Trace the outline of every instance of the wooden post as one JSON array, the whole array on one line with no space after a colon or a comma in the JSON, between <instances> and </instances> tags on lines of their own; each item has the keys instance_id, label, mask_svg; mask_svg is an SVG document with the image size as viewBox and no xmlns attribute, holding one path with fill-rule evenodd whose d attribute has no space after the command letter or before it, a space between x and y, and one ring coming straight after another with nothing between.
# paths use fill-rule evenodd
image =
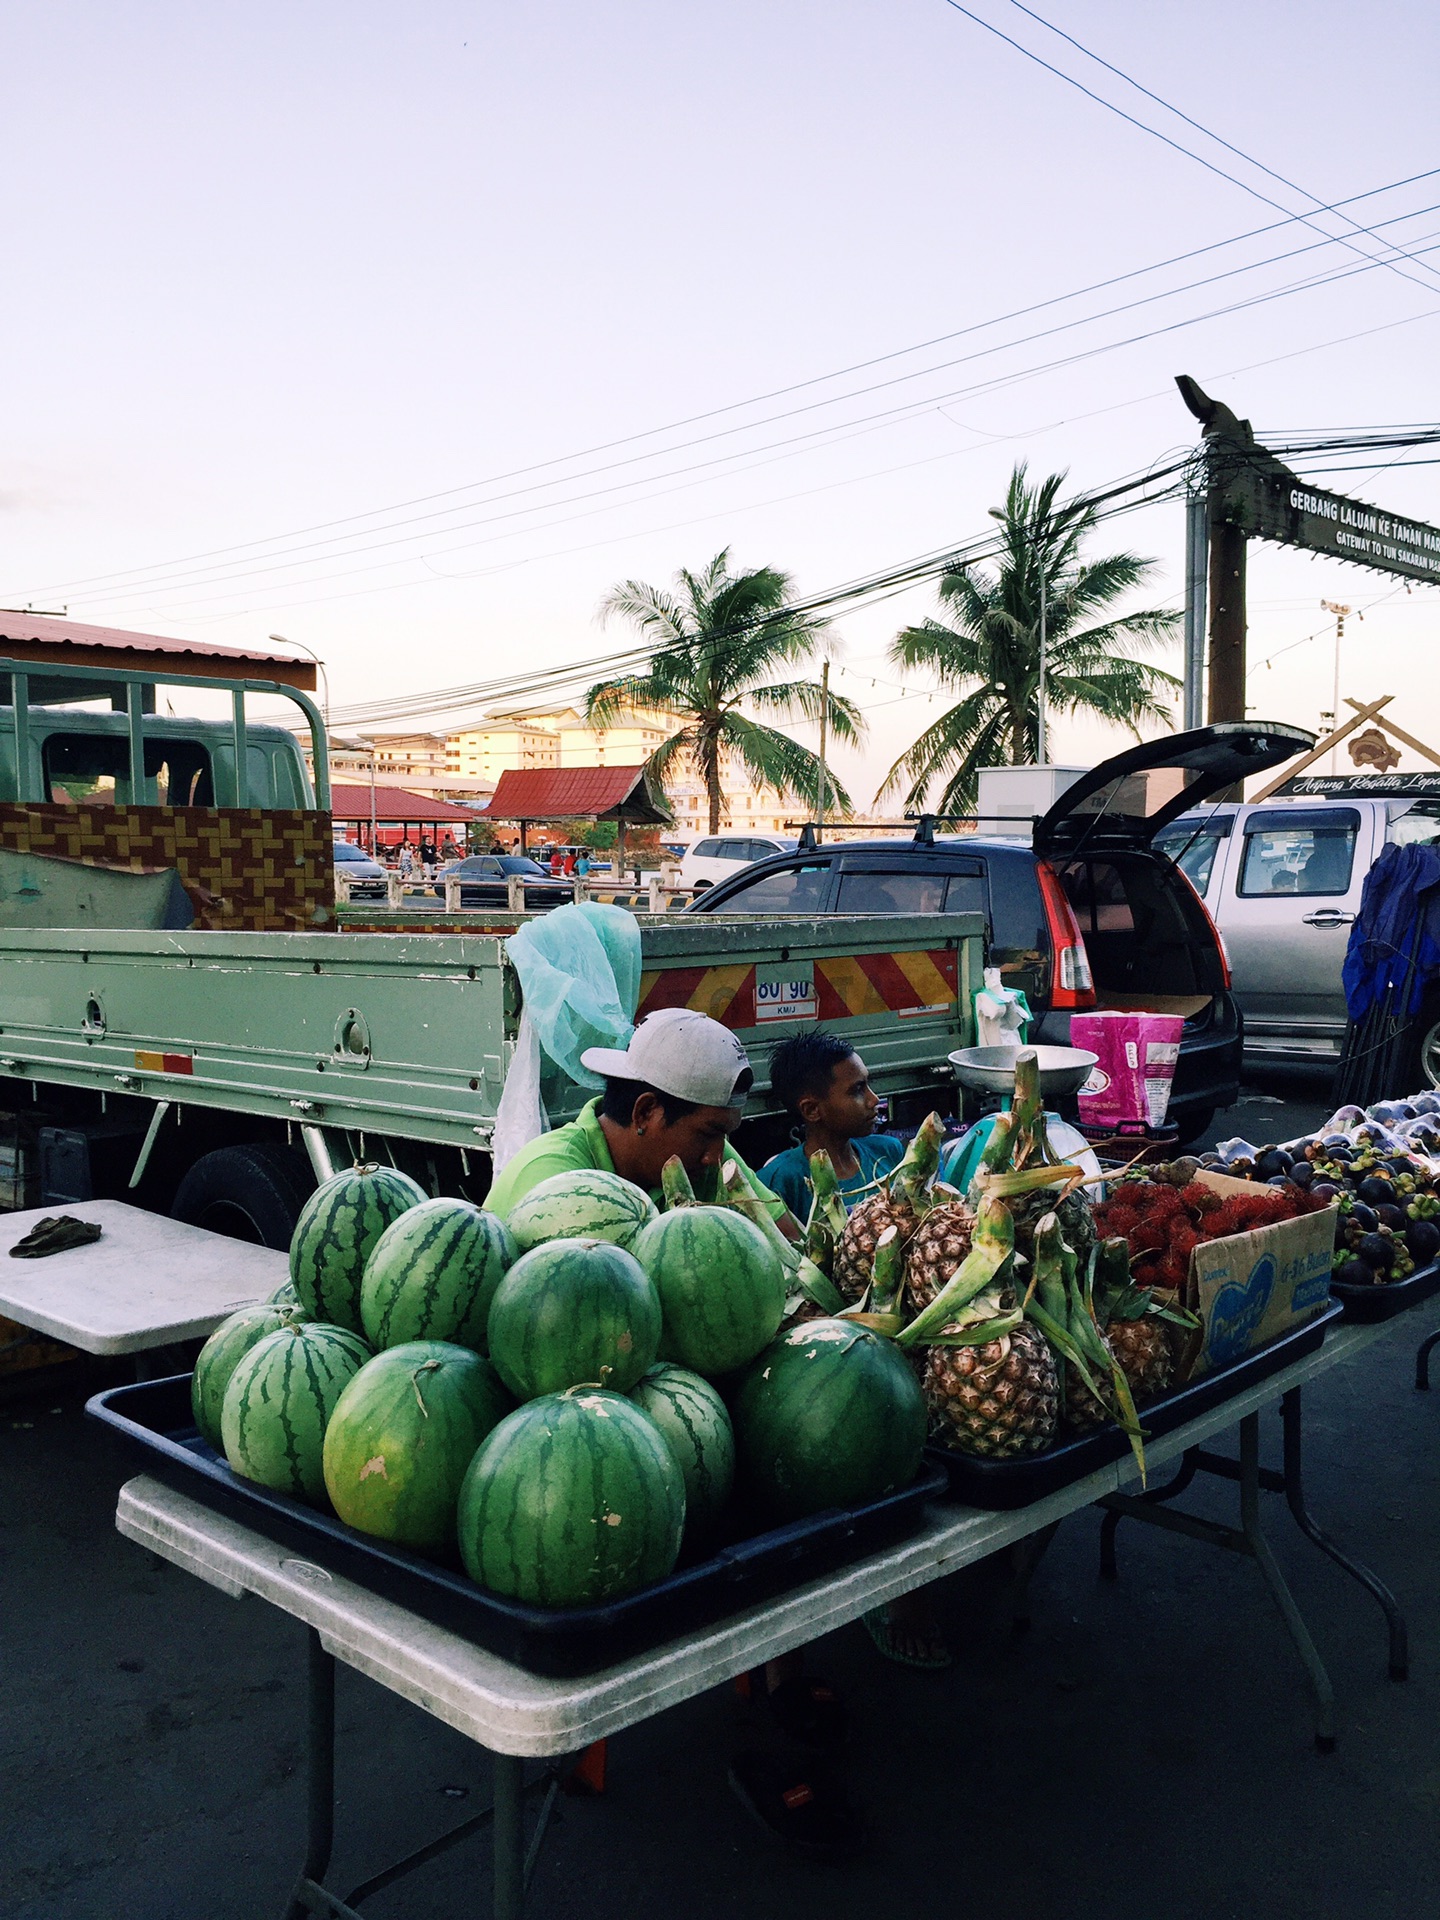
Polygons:
<instances>
[{"instance_id":1,"label":"wooden post","mask_svg":"<svg viewBox=\"0 0 1440 1920\"><path fill-rule=\"evenodd\" d=\"M1207 717L1209 722L1243 722L1246 717L1246 536L1243 529L1216 519L1212 505L1209 548L1209 591L1210 607Z\"/></svg>"}]
</instances>

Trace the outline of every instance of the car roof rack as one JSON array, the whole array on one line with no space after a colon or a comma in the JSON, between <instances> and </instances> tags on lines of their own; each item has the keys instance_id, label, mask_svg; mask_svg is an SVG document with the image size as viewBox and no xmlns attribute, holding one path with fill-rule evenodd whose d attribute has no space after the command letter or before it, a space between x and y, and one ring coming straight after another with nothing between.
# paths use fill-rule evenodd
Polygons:
<instances>
[{"instance_id":1,"label":"car roof rack","mask_svg":"<svg viewBox=\"0 0 1440 1920\"><path fill-rule=\"evenodd\" d=\"M1008 815L944 814L930 812L905 816L900 820L865 821L849 819L824 824L811 820L785 822L785 830L799 832L798 852L813 852L822 845L821 835L828 828L832 830L899 833L912 828L912 842L922 845L933 844L937 826L971 828L993 822L1015 825L1015 817Z\"/></svg>"}]
</instances>

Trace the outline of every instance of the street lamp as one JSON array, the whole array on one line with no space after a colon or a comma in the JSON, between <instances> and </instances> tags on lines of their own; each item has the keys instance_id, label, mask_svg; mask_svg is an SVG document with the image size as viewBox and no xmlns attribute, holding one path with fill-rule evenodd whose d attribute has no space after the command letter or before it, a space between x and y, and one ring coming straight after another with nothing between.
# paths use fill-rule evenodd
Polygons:
<instances>
[{"instance_id":1,"label":"street lamp","mask_svg":"<svg viewBox=\"0 0 1440 1920\"><path fill-rule=\"evenodd\" d=\"M1025 535L1035 555L1039 569L1039 674L1037 700L1037 764L1044 766L1047 762L1046 676L1047 666L1047 589L1044 551L1033 531L1026 529ZM1002 510L993 508L989 510L991 517L1003 522L1007 518Z\"/></svg>"},{"instance_id":2,"label":"street lamp","mask_svg":"<svg viewBox=\"0 0 1440 1920\"><path fill-rule=\"evenodd\" d=\"M322 689L322 710L326 733L328 738L330 722L330 707L328 689L328 677L326 673L325 664L315 651L305 643L292 640L283 635L272 633L268 637L271 642L287 646L295 646L301 648L315 663L320 674Z\"/></svg>"}]
</instances>

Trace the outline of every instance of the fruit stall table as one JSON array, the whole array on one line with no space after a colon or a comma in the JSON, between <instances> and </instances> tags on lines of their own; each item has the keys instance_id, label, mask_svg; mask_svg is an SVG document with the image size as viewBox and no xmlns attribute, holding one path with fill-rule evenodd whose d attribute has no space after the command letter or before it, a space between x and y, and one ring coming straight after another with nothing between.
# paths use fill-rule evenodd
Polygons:
<instances>
[{"instance_id":1,"label":"fruit stall table","mask_svg":"<svg viewBox=\"0 0 1440 1920\"><path fill-rule=\"evenodd\" d=\"M493 1821L495 1920L517 1920L558 1778L552 1765L526 1786L526 1760L557 1761L854 1620L869 1609L1006 1548L1043 1542L1063 1517L1099 1502L1105 1506L1106 1550L1113 1570L1113 1526L1124 1515L1146 1518L1255 1558L1306 1668L1314 1700L1317 1745L1333 1747L1333 1694L1328 1675L1261 1530L1259 1492L1282 1491L1304 1533L1367 1587L1387 1613L1391 1678L1405 1677L1404 1624L1383 1585L1327 1541L1307 1512L1301 1475L1301 1391L1306 1383L1360 1353L1384 1332L1384 1326L1340 1325L1318 1349L1148 1445L1151 1468L1181 1462L1175 1482L1144 1497L1133 1492L1136 1470L1128 1456L1020 1509L996 1512L951 1504L929 1506L922 1529L898 1545L595 1674L569 1680L531 1674L147 1475L131 1480L121 1489L116 1522L123 1535L236 1598L252 1593L305 1624L309 1631L309 1794L307 1851L287 1915L354 1916L359 1902ZM339 1897L323 1885L331 1861L334 1809L334 1663L338 1659L477 1742L493 1757L493 1806ZM1163 1505L1200 1468L1239 1482L1241 1526L1230 1530ZM1285 1415L1285 1472L1270 1472L1259 1464L1259 1411L1278 1398ZM1203 1442L1238 1425L1238 1459L1207 1453ZM526 1844L525 1797L545 1789L540 1825Z\"/></svg>"},{"instance_id":2,"label":"fruit stall table","mask_svg":"<svg viewBox=\"0 0 1440 1920\"><path fill-rule=\"evenodd\" d=\"M14 1212L0 1216L0 1314L37 1334L100 1356L143 1355L159 1348L205 1337L237 1308L263 1300L288 1277L287 1253L242 1242L121 1202L101 1199ZM44 1218L60 1214L101 1226L98 1240L37 1258L8 1258L9 1251Z\"/></svg>"}]
</instances>

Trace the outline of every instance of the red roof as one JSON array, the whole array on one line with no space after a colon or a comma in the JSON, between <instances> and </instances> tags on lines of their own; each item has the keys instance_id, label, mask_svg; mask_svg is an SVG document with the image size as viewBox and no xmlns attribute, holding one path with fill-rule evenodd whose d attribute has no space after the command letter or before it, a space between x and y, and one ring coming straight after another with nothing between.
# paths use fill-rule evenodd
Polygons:
<instances>
[{"instance_id":1,"label":"red roof","mask_svg":"<svg viewBox=\"0 0 1440 1920\"><path fill-rule=\"evenodd\" d=\"M410 822L469 822L477 817L476 810L436 798L419 795L398 787L377 784L373 791L373 818L388 824ZM368 784L332 786L331 815L337 820L367 822L372 818L372 789Z\"/></svg>"},{"instance_id":2,"label":"red roof","mask_svg":"<svg viewBox=\"0 0 1440 1920\"><path fill-rule=\"evenodd\" d=\"M543 821L577 818L623 818L630 824L664 823L669 817L655 806L645 782L644 770L641 766L511 769L502 772L495 793L482 816L496 821Z\"/></svg>"},{"instance_id":3,"label":"red roof","mask_svg":"<svg viewBox=\"0 0 1440 1920\"><path fill-rule=\"evenodd\" d=\"M269 679L311 690L317 682L314 662L284 653L196 644L188 641L75 622L63 616L44 615L15 610L0 610L0 652L14 658L55 659L66 664L138 668L145 664L124 656L163 654L171 658L175 672L205 676L208 664L217 677Z\"/></svg>"}]
</instances>

